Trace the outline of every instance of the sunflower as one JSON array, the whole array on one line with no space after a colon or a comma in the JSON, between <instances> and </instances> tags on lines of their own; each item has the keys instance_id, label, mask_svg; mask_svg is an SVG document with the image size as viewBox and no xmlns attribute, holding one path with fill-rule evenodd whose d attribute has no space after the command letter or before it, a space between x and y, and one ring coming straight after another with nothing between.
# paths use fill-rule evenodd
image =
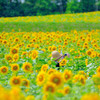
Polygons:
<instances>
[{"instance_id":1,"label":"sunflower","mask_svg":"<svg viewBox=\"0 0 100 100\"><path fill-rule=\"evenodd\" d=\"M23 63L23 64L22 68L24 72L31 72L32 71L32 67L31 63L27 62Z\"/></svg>"},{"instance_id":2,"label":"sunflower","mask_svg":"<svg viewBox=\"0 0 100 100\"><path fill-rule=\"evenodd\" d=\"M3 44L7 44L7 41L5 40L4 39Z\"/></svg>"},{"instance_id":3,"label":"sunflower","mask_svg":"<svg viewBox=\"0 0 100 100\"><path fill-rule=\"evenodd\" d=\"M54 51L58 48L56 46L52 46L51 50Z\"/></svg>"},{"instance_id":4,"label":"sunflower","mask_svg":"<svg viewBox=\"0 0 100 100\"><path fill-rule=\"evenodd\" d=\"M12 60L12 56L10 54L6 54L8 55L5 55L5 58L7 61L11 61Z\"/></svg>"},{"instance_id":5,"label":"sunflower","mask_svg":"<svg viewBox=\"0 0 100 100\"><path fill-rule=\"evenodd\" d=\"M22 52L22 56L21 54L22 58L26 58L28 55L28 53L26 52Z\"/></svg>"},{"instance_id":6,"label":"sunflower","mask_svg":"<svg viewBox=\"0 0 100 100\"><path fill-rule=\"evenodd\" d=\"M27 48L30 48L31 46L31 44L29 44L28 43Z\"/></svg>"},{"instance_id":7,"label":"sunflower","mask_svg":"<svg viewBox=\"0 0 100 100\"><path fill-rule=\"evenodd\" d=\"M68 45L68 43L66 42L64 42L64 45Z\"/></svg>"},{"instance_id":8,"label":"sunflower","mask_svg":"<svg viewBox=\"0 0 100 100\"><path fill-rule=\"evenodd\" d=\"M97 52L95 51L93 51L91 57L93 58L97 56Z\"/></svg>"},{"instance_id":9,"label":"sunflower","mask_svg":"<svg viewBox=\"0 0 100 100\"><path fill-rule=\"evenodd\" d=\"M33 49L31 56L31 57L33 60L37 58L38 56L38 51L34 50Z\"/></svg>"},{"instance_id":10,"label":"sunflower","mask_svg":"<svg viewBox=\"0 0 100 100\"><path fill-rule=\"evenodd\" d=\"M64 59L60 62L60 66L65 66L67 62L67 61L68 60Z\"/></svg>"},{"instance_id":11,"label":"sunflower","mask_svg":"<svg viewBox=\"0 0 100 100\"><path fill-rule=\"evenodd\" d=\"M84 49L88 49L89 47L87 45L83 45L83 47Z\"/></svg>"},{"instance_id":12,"label":"sunflower","mask_svg":"<svg viewBox=\"0 0 100 100\"><path fill-rule=\"evenodd\" d=\"M17 71L19 70L19 65L17 64L11 64L11 70L16 72Z\"/></svg>"},{"instance_id":13,"label":"sunflower","mask_svg":"<svg viewBox=\"0 0 100 100\"><path fill-rule=\"evenodd\" d=\"M42 72L38 72L40 73L38 74L36 79L37 85L41 86L41 84L42 86L45 81L46 76L45 72L41 71Z\"/></svg>"},{"instance_id":14,"label":"sunflower","mask_svg":"<svg viewBox=\"0 0 100 100\"><path fill-rule=\"evenodd\" d=\"M88 59L85 59L85 64L87 67L88 63Z\"/></svg>"},{"instance_id":15,"label":"sunflower","mask_svg":"<svg viewBox=\"0 0 100 100\"><path fill-rule=\"evenodd\" d=\"M10 80L10 85L15 86L20 86L21 84L21 78L18 76L13 76Z\"/></svg>"},{"instance_id":16,"label":"sunflower","mask_svg":"<svg viewBox=\"0 0 100 100\"><path fill-rule=\"evenodd\" d=\"M18 48L14 47L13 48L12 47L10 51L11 53L12 54L17 54L19 52Z\"/></svg>"},{"instance_id":17,"label":"sunflower","mask_svg":"<svg viewBox=\"0 0 100 100\"><path fill-rule=\"evenodd\" d=\"M52 73L56 72L56 70L51 68L51 69L48 70L48 75L52 74Z\"/></svg>"},{"instance_id":18,"label":"sunflower","mask_svg":"<svg viewBox=\"0 0 100 100\"><path fill-rule=\"evenodd\" d=\"M15 86L16 87L12 87L10 91L11 98L9 99L6 100L18 100L22 99L21 96L20 92L21 94L21 89Z\"/></svg>"},{"instance_id":19,"label":"sunflower","mask_svg":"<svg viewBox=\"0 0 100 100\"><path fill-rule=\"evenodd\" d=\"M100 73L100 65L97 69L97 73Z\"/></svg>"},{"instance_id":20,"label":"sunflower","mask_svg":"<svg viewBox=\"0 0 100 100\"><path fill-rule=\"evenodd\" d=\"M28 95L30 96L27 96L25 100L35 100L35 97L32 95Z\"/></svg>"},{"instance_id":21,"label":"sunflower","mask_svg":"<svg viewBox=\"0 0 100 100\"><path fill-rule=\"evenodd\" d=\"M22 85L28 87L29 87L30 83L29 80L25 79L22 79Z\"/></svg>"},{"instance_id":22,"label":"sunflower","mask_svg":"<svg viewBox=\"0 0 100 100\"><path fill-rule=\"evenodd\" d=\"M58 48L61 48L63 46L59 45Z\"/></svg>"},{"instance_id":23,"label":"sunflower","mask_svg":"<svg viewBox=\"0 0 100 100\"><path fill-rule=\"evenodd\" d=\"M56 89L56 87L54 83L51 83L49 82L45 84L43 88L43 92L46 93L55 93Z\"/></svg>"},{"instance_id":24,"label":"sunflower","mask_svg":"<svg viewBox=\"0 0 100 100\"><path fill-rule=\"evenodd\" d=\"M34 43L31 43L31 47L34 47Z\"/></svg>"},{"instance_id":25,"label":"sunflower","mask_svg":"<svg viewBox=\"0 0 100 100\"><path fill-rule=\"evenodd\" d=\"M89 93L91 94L86 94L81 97L81 100L100 100L100 98L99 94L95 93Z\"/></svg>"},{"instance_id":26,"label":"sunflower","mask_svg":"<svg viewBox=\"0 0 100 100\"><path fill-rule=\"evenodd\" d=\"M97 55L100 59L100 53L99 53Z\"/></svg>"},{"instance_id":27,"label":"sunflower","mask_svg":"<svg viewBox=\"0 0 100 100\"><path fill-rule=\"evenodd\" d=\"M78 74L74 76L72 82L73 80L73 84L74 83L78 82L79 78L80 75Z\"/></svg>"},{"instance_id":28,"label":"sunflower","mask_svg":"<svg viewBox=\"0 0 100 100\"><path fill-rule=\"evenodd\" d=\"M42 71L46 72L48 68L48 65L46 64L44 65L42 65L41 71Z\"/></svg>"},{"instance_id":29,"label":"sunflower","mask_svg":"<svg viewBox=\"0 0 100 100\"><path fill-rule=\"evenodd\" d=\"M0 69L0 73L5 74L9 73L8 72L8 67L4 66L3 65Z\"/></svg>"},{"instance_id":30,"label":"sunflower","mask_svg":"<svg viewBox=\"0 0 100 100\"><path fill-rule=\"evenodd\" d=\"M65 82L72 78L72 72L69 70L64 70L63 77Z\"/></svg>"},{"instance_id":31,"label":"sunflower","mask_svg":"<svg viewBox=\"0 0 100 100\"><path fill-rule=\"evenodd\" d=\"M35 37L33 40L32 38L32 42L36 42L36 41Z\"/></svg>"},{"instance_id":32,"label":"sunflower","mask_svg":"<svg viewBox=\"0 0 100 100\"><path fill-rule=\"evenodd\" d=\"M80 75L79 80L83 86L86 82L85 77L84 75Z\"/></svg>"},{"instance_id":33,"label":"sunflower","mask_svg":"<svg viewBox=\"0 0 100 100\"><path fill-rule=\"evenodd\" d=\"M83 71L79 71L78 74L83 75L84 75L87 80L87 76L85 72Z\"/></svg>"},{"instance_id":34,"label":"sunflower","mask_svg":"<svg viewBox=\"0 0 100 100\"><path fill-rule=\"evenodd\" d=\"M52 50L52 46L49 46L48 49L48 51L51 51Z\"/></svg>"},{"instance_id":35,"label":"sunflower","mask_svg":"<svg viewBox=\"0 0 100 100\"><path fill-rule=\"evenodd\" d=\"M71 87L68 86L64 87L63 92L64 95L68 94L70 92L70 88Z\"/></svg>"},{"instance_id":36,"label":"sunflower","mask_svg":"<svg viewBox=\"0 0 100 100\"><path fill-rule=\"evenodd\" d=\"M16 53L13 57L13 61L18 61L19 57L18 53L17 55Z\"/></svg>"},{"instance_id":37,"label":"sunflower","mask_svg":"<svg viewBox=\"0 0 100 100\"><path fill-rule=\"evenodd\" d=\"M86 54L89 56L93 55L92 54L92 52L93 51L90 50L86 51Z\"/></svg>"},{"instance_id":38,"label":"sunflower","mask_svg":"<svg viewBox=\"0 0 100 100\"><path fill-rule=\"evenodd\" d=\"M45 52L46 50L45 49L41 49L41 51Z\"/></svg>"},{"instance_id":39,"label":"sunflower","mask_svg":"<svg viewBox=\"0 0 100 100\"><path fill-rule=\"evenodd\" d=\"M52 73L49 77L48 81L49 79L49 83L50 82L54 83L56 86L61 86L63 82L63 78L61 73L59 72L54 72L56 73Z\"/></svg>"},{"instance_id":40,"label":"sunflower","mask_svg":"<svg viewBox=\"0 0 100 100\"><path fill-rule=\"evenodd\" d=\"M96 86L100 86L100 73L98 73L92 76L93 81Z\"/></svg>"},{"instance_id":41,"label":"sunflower","mask_svg":"<svg viewBox=\"0 0 100 100\"><path fill-rule=\"evenodd\" d=\"M47 100L48 96L48 94L44 94L42 98L42 100Z\"/></svg>"},{"instance_id":42,"label":"sunflower","mask_svg":"<svg viewBox=\"0 0 100 100\"><path fill-rule=\"evenodd\" d=\"M88 45L88 42L85 42L84 45Z\"/></svg>"},{"instance_id":43,"label":"sunflower","mask_svg":"<svg viewBox=\"0 0 100 100\"><path fill-rule=\"evenodd\" d=\"M17 38L16 37L14 41L17 42L20 40Z\"/></svg>"},{"instance_id":44,"label":"sunflower","mask_svg":"<svg viewBox=\"0 0 100 100\"><path fill-rule=\"evenodd\" d=\"M39 48L39 45L37 44L34 45L35 48Z\"/></svg>"}]
</instances>

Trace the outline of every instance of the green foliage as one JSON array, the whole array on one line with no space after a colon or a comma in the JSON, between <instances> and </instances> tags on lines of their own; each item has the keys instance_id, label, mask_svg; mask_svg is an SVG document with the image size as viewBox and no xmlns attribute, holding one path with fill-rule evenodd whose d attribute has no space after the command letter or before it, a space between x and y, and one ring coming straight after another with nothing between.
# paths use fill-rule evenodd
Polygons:
<instances>
[{"instance_id":1,"label":"green foliage","mask_svg":"<svg viewBox=\"0 0 100 100\"><path fill-rule=\"evenodd\" d=\"M77 13L82 12L86 12L95 11L96 9L96 1L94 0L81 0L80 2L77 0L69 0L67 4L66 14L67 13L75 13L79 12Z\"/></svg>"},{"instance_id":2,"label":"green foliage","mask_svg":"<svg viewBox=\"0 0 100 100\"><path fill-rule=\"evenodd\" d=\"M81 0L81 2L82 12L86 12L95 11L96 7L95 6L96 0Z\"/></svg>"},{"instance_id":3,"label":"green foliage","mask_svg":"<svg viewBox=\"0 0 100 100\"><path fill-rule=\"evenodd\" d=\"M48 22L50 23L46 22L39 22L35 23L37 22L31 23L33 22L28 23L22 22L9 22L11 23L7 22L9 23L0 23L0 32L4 32L3 31L7 32L11 32L13 28L16 32L20 30L19 29L21 29L21 31L27 32L34 31L38 32L41 31L46 32L50 31L49 32L53 31L57 32L55 31L62 31L64 32L74 30L80 31L83 30L89 30L96 29L100 29L100 23L85 22L84 23L82 22L73 22L75 23L67 22L62 22L64 23L60 22L59 23L53 22Z\"/></svg>"},{"instance_id":4,"label":"green foliage","mask_svg":"<svg viewBox=\"0 0 100 100\"><path fill-rule=\"evenodd\" d=\"M53 14L66 13L64 12L69 13L74 13L95 11L96 9L100 10L100 4L99 0L97 3L95 0L81 0L80 2L77 0L25 0L25 2L23 3L17 1L19 0L15 0L15 2L11 2L11 0L0 0L0 17L4 16L5 17L21 16L29 16L44 15Z\"/></svg>"},{"instance_id":5,"label":"green foliage","mask_svg":"<svg viewBox=\"0 0 100 100\"><path fill-rule=\"evenodd\" d=\"M81 7L80 2L77 1L79 0L70 0L72 1L69 0L67 4L66 14L67 13L73 13L82 12L82 7L81 9L80 5ZM79 10L79 8L80 8L80 9Z\"/></svg>"}]
</instances>

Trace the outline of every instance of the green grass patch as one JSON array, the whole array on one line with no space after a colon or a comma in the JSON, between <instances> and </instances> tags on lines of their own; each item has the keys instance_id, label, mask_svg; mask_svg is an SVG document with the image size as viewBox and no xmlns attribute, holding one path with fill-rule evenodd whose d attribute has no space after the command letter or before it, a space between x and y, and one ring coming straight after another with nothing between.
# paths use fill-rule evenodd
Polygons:
<instances>
[{"instance_id":1,"label":"green grass patch","mask_svg":"<svg viewBox=\"0 0 100 100\"><path fill-rule=\"evenodd\" d=\"M16 33L17 32L18 32L20 28L21 30L19 31L31 32L29 31L41 32L39 31L45 32L50 31L48 32L55 31L61 31L65 32L73 30L81 31L84 30L91 30L95 29L93 30L98 29L100 29L100 23L86 22L58 22L60 23L54 22L33 22L35 23L31 22L26 23L24 22L8 22L4 23L0 23L0 32L4 32L3 31L7 32L11 32L13 28L14 29Z\"/></svg>"}]
</instances>

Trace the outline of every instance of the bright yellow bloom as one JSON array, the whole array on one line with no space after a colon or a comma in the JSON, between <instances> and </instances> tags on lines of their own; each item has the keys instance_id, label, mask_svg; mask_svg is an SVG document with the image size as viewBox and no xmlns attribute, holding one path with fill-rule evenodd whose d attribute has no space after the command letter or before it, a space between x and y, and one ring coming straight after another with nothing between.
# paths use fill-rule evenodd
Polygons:
<instances>
[{"instance_id":1,"label":"bright yellow bloom","mask_svg":"<svg viewBox=\"0 0 100 100\"><path fill-rule=\"evenodd\" d=\"M82 96L81 100L100 100L100 98L99 94L95 93L89 93L91 94L86 94Z\"/></svg>"},{"instance_id":2,"label":"bright yellow bloom","mask_svg":"<svg viewBox=\"0 0 100 100\"><path fill-rule=\"evenodd\" d=\"M33 60L37 58L38 56L38 51L34 50L33 49L31 56L31 57Z\"/></svg>"},{"instance_id":3,"label":"bright yellow bloom","mask_svg":"<svg viewBox=\"0 0 100 100\"><path fill-rule=\"evenodd\" d=\"M28 87L29 87L30 83L28 79L22 79L22 85Z\"/></svg>"},{"instance_id":4,"label":"bright yellow bloom","mask_svg":"<svg viewBox=\"0 0 100 100\"><path fill-rule=\"evenodd\" d=\"M49 75L57 71L54 69L49 69L48 72Z\"/></svg>"},{"instance_id":5,"label":"bright yellow bloom","mask_svg":"<svg viewBox=\"0 0 100 100\"><path fill-rule=\"evenodd\" d=\"M46 77L46 76L45 72L41 71L42 72L38 72L40 73L38 74L36 79L37 85L41 86L41 84L42 86L45 81Z\"/></svg>"},{"instance_id":6,"label":"bright yellow bloom","mask_svg":"<svg viewBox=\"0 0 100 100\"><path fill-rule=\"evenodd\" d=\"M97 73L100 73L100 65L97 69Z\"/></svg>"},{"instance_id":7,"label":"bright yellow bloom","mask_svg":"<svg viewBox=\"0 0 100 100\"><path fill-rule=\"evenodd\" d=\"M63 83L63 78L61 73L59 72L54 72L56 73L52 73L49 77L49 80L48 81L53 83L57 86L61 86Z\"/></svg>"},{"instance_id":8,"label":"bright yellow bloom","mask_svg":"<svg viewBox=\"0 0 100 100\"><path fill-rule=\"evenodd\" d=\"M88 64L88 59L85 59L85 63L87 67Z\"/></svg>"},{"instance_id":9,"label":"bright yellow bloom","mask_svg":"<svg viewBox=\"0 0 100 100\"><path fill-rule=\"evenodd\" d=\"M64 70L63 77L65 82L72 78L72 72L69 70Z\"/></svg>"},{"instance_id":10,"label":"bright yellow bloom","mask_svg":"<svg viewBox=\"0 0 100 100\"><path fill-rule=\"evenodd\" d=\"M6 54L8 55L5 55L5 59L8 61L12 61L12 56L10 54Z\"/></svg>"},{"instance_id":11,"label":"bright yellow bloom","mask_svg":"<svg viewBox=\"0 0 100 100\"><path fill-rule=\"evenodd\" d=\"M66 59L62 59L61 63L60 61L60 66L65 66L67 62L67 60Z\"/></svg>"},{"instance_id":12,"label":"bright yellow bloom","mask_svg":"<svg viewBox=\"0 0 100 100\"><path fill-rule=\"evenodd\" d=\"M11 47L10 53L13 54L17 54L19 52L18 48L14 47L12 49Z\"/></svg>"},{"instance_id":13,"label":"bright yellow bloom","mask_svg":"<svg viewBox=\"0 0 100 100\"><path fill-rule=\"evenodd\" d=\"M4 66L3 65L0 69L0 73L5 74L9 73L8 72L8 67Z\"/></svg>"},{"instance_id":14,"label":"bright yellow bloom","mask_svg":"<svg viewBox=\"0 0 100 100\"><path fill-rule=\"evenodd\" d=\"M10 80L10 85L15 86L20 86L21 84L21 78L18 76L13 76Z\"/></svg>"},{"instance_id":15,"label":"bright yellow bloom","mask_svg":"<svg viewBox=\"0 0 100 100\"><path fill-rule=\"evenodd\" d=\"M44 65L42 65L41 71L42 71L46 72L48 68L48 65L46 64Z\"/></svg>"},{"instance_id":16,"label":"bright yellow bloom","mask_svg":"<svg viewBox=\"0 0 100 100\"><path fill-rule=\"evenodd\" d=\"M46 93L55 93L56 89L56 87L54 83L51 83L49 82L45 84L43 88L43 92Z\"/></svg>"},{"instance_id":17,"label":"bright yellow bloom","mask_svg":"<svg viewBox=\"0 0 100 100\"><path fill-rule=\"evenodd\" d=\"M24 62L26 63L23 63L22 70L23 68L23 71L27 72L31 72L32 70L32 64L28 62Z\"/></svg>"},{"instance_id":18,"label":"bright yellow bloom","mask_svg":"<svg viewBox=\"0 0 100 100\"><path fill-rule=\"evenodd\" d=\"M25 100L35 100L35 97L32 95L28 95L30 96L27 96Z\"/></svg>"},{"instance_id":19,"label":"bright yellow bloom","mask_svg":"<svg viewBox=\"0 0 100 100\"><path fill-rule=\"evenodd\" d=\"M69 94L70 90L70 88L71 87L68 86L64 87L63 92L64 95Z\"/></svg>"},{"instance_id":20,"label":"bright yellow bloom","mask_svg":"<svg viewBox=\"0 0 100 100\"><path fill-rule=\"evenodd\" d=\"M17 55L16 53L13 57L13 61L16 61L14 62L18 61L19 57L18 53Z\"/></svg>"},{"instance_id":21,"label":"bright yellow bloom","mask_svg":"<svg viewBox=\"0 0 100 100\"><path fill-rule=\"evenodd\" d=\"M17 64L11 64L11 70L14 71L18 71L19 69L19 65Z\"/></svg>"}]
</instances>

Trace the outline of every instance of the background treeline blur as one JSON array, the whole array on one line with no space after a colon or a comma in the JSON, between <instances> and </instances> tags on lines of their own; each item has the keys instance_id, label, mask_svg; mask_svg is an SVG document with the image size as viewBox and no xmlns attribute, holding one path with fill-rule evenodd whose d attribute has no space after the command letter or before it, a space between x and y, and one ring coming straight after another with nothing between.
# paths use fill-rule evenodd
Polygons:
<instances>
[{"instance_id":1,"label":"background treeline blur","mask_svg":"<svg viewBox=\"0 0 100 100\"><path fill-rule=\"evenodd\" d=\"M70 13L74 13L87 12L96 11L100 10L100 0L0 0L0 17L4 17L2 16L6 17L21 16L29 16L44 15L55 14Z\"/></svg>"}]
</instances>

